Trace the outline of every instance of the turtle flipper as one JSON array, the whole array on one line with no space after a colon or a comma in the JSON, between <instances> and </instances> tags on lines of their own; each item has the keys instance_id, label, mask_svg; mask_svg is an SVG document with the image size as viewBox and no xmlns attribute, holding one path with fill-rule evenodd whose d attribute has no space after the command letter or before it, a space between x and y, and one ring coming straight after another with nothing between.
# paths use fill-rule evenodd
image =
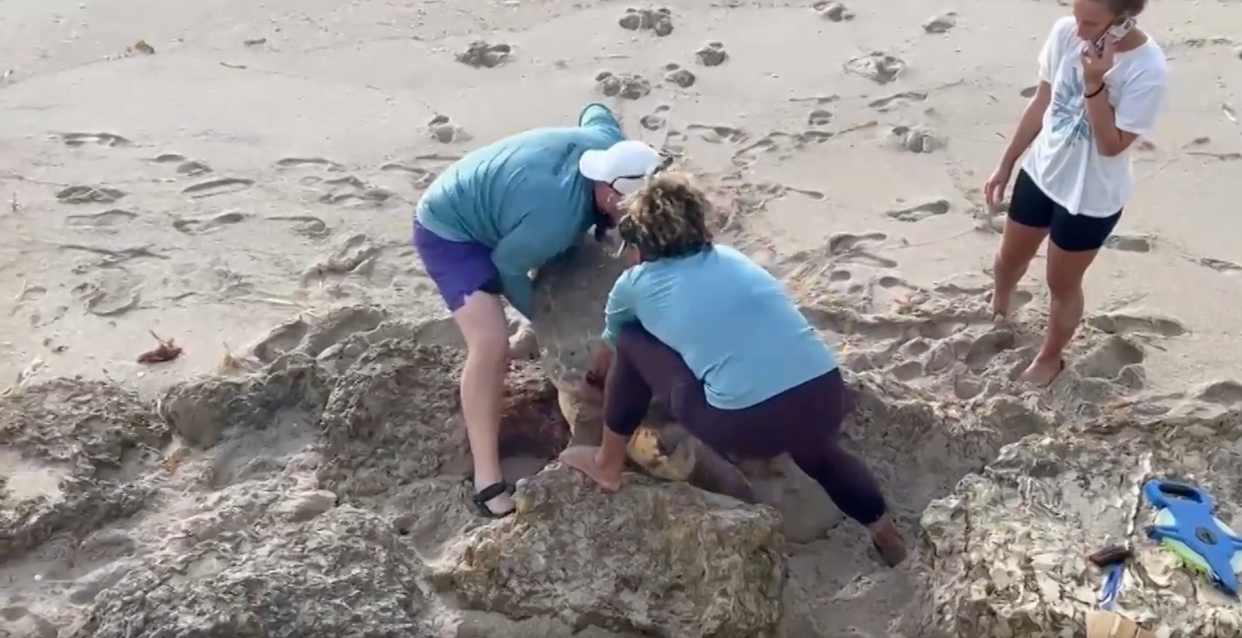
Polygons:
<instances>
[{"instance_id":1,"label":"turtle flipper","mask_svg":"<svg viewBox=\"0 0 1242 638\"><path fill-rule=\"evenodd\" d=\"M749 480L738 467L697 439L693 439L693 444L698 446L695 452L696 462L688 482L699 489L729 496L746 503L753 504L759 502Z\"/></svg>"}]
</instances>

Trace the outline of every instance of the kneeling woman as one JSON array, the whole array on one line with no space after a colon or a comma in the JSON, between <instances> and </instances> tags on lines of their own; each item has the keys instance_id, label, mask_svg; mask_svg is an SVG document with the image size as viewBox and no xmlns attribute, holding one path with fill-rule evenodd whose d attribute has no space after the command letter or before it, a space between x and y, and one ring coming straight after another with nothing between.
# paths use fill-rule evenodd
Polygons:
<instances>
[{"instance_id":1,"label":"kneeling woman","mask_svg":"<svg viewBox=\"0 0 1242 638\"><path fill-rule=\"evenodd\" d=\"M645 415L653 398L659 398L685 428L722 455L762 458L788 453L802 470L819 483L844 513L868 527L885 561L895 566L907 555L902 539L888 515L877 481L863 463L840 447L839 434L846 411L846 388L833 352L804 318L779 280L733 248L714 245L706 222L710 205L704 193L679 174L657 176L632 197L618 231L634 264L616 282L607 302L604 342L586 382L604 390L605 432L602 447L576 447L566 450L561 460L591 477L606 490L619 490L626 456L625 445Z\"/></svg>"}]
</instances>

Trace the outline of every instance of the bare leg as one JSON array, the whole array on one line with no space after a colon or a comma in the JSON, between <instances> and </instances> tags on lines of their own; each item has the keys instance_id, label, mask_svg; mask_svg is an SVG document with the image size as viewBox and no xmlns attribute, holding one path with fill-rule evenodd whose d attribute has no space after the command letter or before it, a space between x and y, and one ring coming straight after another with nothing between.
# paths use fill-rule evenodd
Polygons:
<instances>
[{"instance_id":1,"label":"bare leg","mask_svg":"<svg viewBox=\"0 0 1242 638\"><path fill-rule=\"evenodd\" d=\"M1082 287L1082 280L1085 272L1097 256L1098 251L1064 251L1054 244L1050 244L1048 252L1047 279L1051 295L1049 324L1041 349L1036 358L1020 376L1020 380L1040 386L1048 386L1064 368L1063 351L1074 335L1083 315L1085 303Z\"/></svg>"},{"instance_id":2,"label":"bare leg","mask_svg":"<svg viewBox=\"0 0 1242 638\"><path fill-rule=\"evenodd\" d=\"M999 249L995 257L993 267L994 287L992 299L993 311L998 318L1007 318L1014 293L1018 284L1026 273L1030 263L1036 254L1040 245L1048 234L1050 229L1027 226L1007 218Z\"/></svg>"},{"instance_id":3,"label":"bare leg","mask_svg":"<svg viewBox=\"0 0 1242 638\"><path fill-rule=\"evenodd\" d=\"M498 434L501 417L504 378L507 371L507 359L509 350L508 331L500 297L479 291L470 295L454 315L468 348L468 353L461 379L461 398L474 469L474 482L476 492L500 482L502 478L498 446ZM515 508L512 499L504 493L486 502L488 507L494 514L502 514Z\"/></svg>"}]
</instances>

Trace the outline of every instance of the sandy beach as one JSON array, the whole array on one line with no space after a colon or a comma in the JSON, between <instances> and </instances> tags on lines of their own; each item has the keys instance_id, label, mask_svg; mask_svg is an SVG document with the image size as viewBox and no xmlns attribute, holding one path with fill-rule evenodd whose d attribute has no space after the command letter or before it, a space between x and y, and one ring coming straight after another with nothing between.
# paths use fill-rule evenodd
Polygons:
<instances>
[{"instance_id":1,"label":"sandy beach","mask_svg":"<svg viewBox=\"0 0 1242 638\"><path fill-rule=\"evenodd\" d=\"M262 350L305 341L308 326L338 307L362 308L319 335L314 353L391 320L421 326L428 340L453 341L446 313L410 244L411 216L419 195L442 169L481 144L531 127L572 124L581 107L598 100L616 110L628 135L679 155L737 214L728 239L785 279L855 373L880 375L952 413L1003 392L1029 404L1051 401L1058 421L1088 398L1079 381L1108 386L1108 404L1208 418L1242 408L1235 353L1241 352L1242 220L1233 214L1242 155L1242 5L1221 0L1155 0L1139 22L1170 58L1174 89L1157 134L1133 152L1138 192L1087 278L1087 319L1071 348L1070 372L1045 391L1010 384L1034 352L1048 312L1041 251L1024 282L1013 329L997 332L987 318L991 265L1003 216L987 211L980 191L1037 80L1036 54L1050 26L1070 8L1052 0L966 0L939 6L905 0L771 3L737 1L664 3L671 30L640 25L643 6L619 2L550 3L542 0L189 2L0 0L0 326L0 388L32 386L57 377L116 382L153 401L173 384L220 372L227 354L269 362ZM910 599L920 583L919 560L903 570L885 570L866 557L864 536L835 518L825 539L791 545L787 630L799 636L922 636ZM48 624L37 630L6 617L14 636L98 635L66 633L81 613L46 584L32 586L37 560L10 556L0 567L0 607L20 606ZM878 468L910 528L935 492L897 463ZM447 620L434 636L559 636L551 620L466 632ZM157 345L155 334L185 349L176 361L148 366L136 358ZM16 449L0 452L0 469L10 482L35 476ZM945 348L958 353L956 366L932 356Z\"/></svg>"}]
</instances>

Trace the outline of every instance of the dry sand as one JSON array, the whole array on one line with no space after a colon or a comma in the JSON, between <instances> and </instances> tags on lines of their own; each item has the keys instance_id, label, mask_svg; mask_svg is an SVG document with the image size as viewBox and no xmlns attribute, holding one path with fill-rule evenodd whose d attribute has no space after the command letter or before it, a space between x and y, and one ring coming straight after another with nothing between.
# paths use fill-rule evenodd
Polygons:
<instances>
[{"instance_id":1,"label":"dry sand","mask_svg":"<svg viewBox=\"0 0 1242 638\"><path fill-rule=\"evenodd\" d=\"M410 216L421 191L443 167L479 144L531 127L569 124L588 101L607 101L622 116L628 134L683 154L688 164L720 181L745 203L739 243L797 285L815 274L817 304L849 309L867 320L832 323L852 366L886 370L905 382L963 400L978 391L882 345L902 333L901 314L916 305L984 307L997 232L979 194L1035 81L1035 55L1052 22L1070 9L1052 0L964 0L945 7L904 0L831 3L669 2L671 29L624 29L627 3L295 1L193 3L143 0L81 2L0 0L0 300L0 385L60 376L115 379L152 393L176 381L217 369L229 345L236 351L297 314L343 303L375 303L410 321L443 317L444 311L410 246ZM1087 279L1089 325L1074 352L1088 350L1095 335L1141 332L1145 347L1097 354L1082 375L1113 379L1139 373L1130 400L1242 400L1229 383L1242 342L1235 318L1242 315L1242 218L1233 214L1242 149L1239 88L1242 5L1218 0L1158 0L1141 23L1164 47L1173 68L1172 101L1156 135L1133 153L1139 191ZM795 547L792 574L823 635L882 635L909 582L862 559L860 548L821 541ZM1046 314L1041 253L1024 283L1019 316L1026 356ZM186 352L174 363L145 367L134 359L155 344L150 332L175 340ZM958 326L986 359L1015 345L988 341L986 326ZM474 67L458 56L480 38L493 45ZM55 476L29 476L25 490L56 483ZM0 473L13 474L16 460L0 453ZM26 586L10 572L11 591Z\"/></svg>"}]
</instances>

